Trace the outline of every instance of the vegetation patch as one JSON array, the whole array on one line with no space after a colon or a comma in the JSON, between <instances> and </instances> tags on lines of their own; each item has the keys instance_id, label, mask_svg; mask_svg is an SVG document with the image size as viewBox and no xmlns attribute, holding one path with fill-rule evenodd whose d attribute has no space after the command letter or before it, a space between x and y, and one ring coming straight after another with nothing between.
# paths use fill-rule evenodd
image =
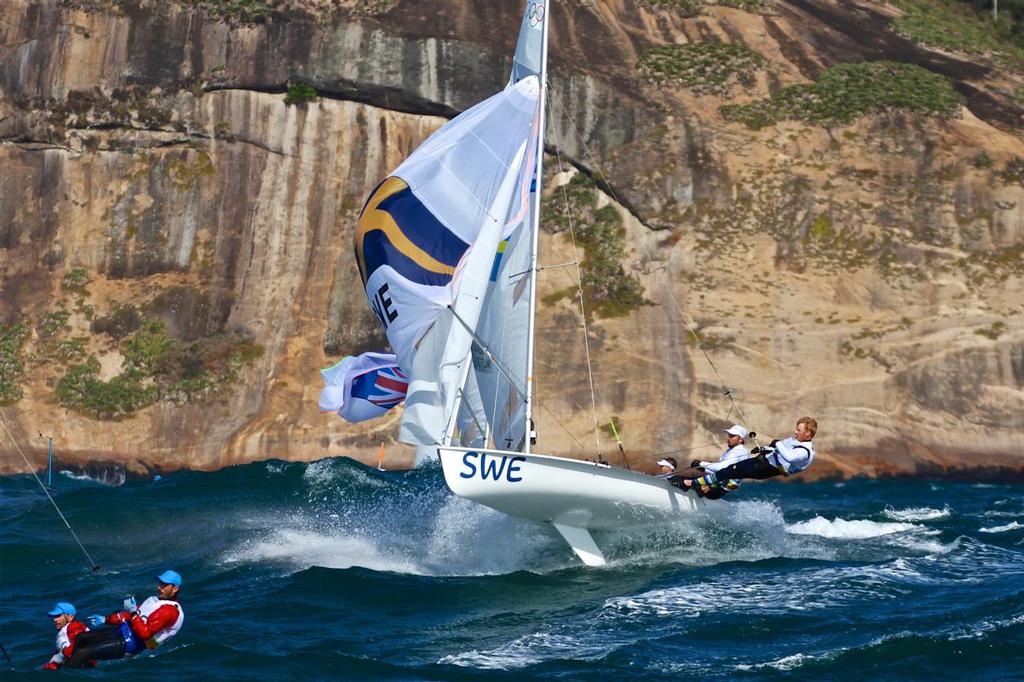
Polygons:
<instances>
[{"instance_id":1,"label":"vegetation patch","mask_svg":"<svg viewBox=\"0 0 1024 682\"><path fill-rule=\"evenodd\" d=\"M99 419L114 420L130 416L140 409L160 401L180 403L198 402L217 395L237 379L241 368L262 356L263 348L248 338L237 335L223 335L186 343L167 335L163 323L146 319L133 335L120 345L125 364L120 374L106 382L99 378L100 364L95 356L89 356L84 362L71 366L58 383L56 393L61 404Z\"/></svg>"},{"instance_id":2,"label":"vegetation patch","mask_svg":"<svg viewBox=\"0 0 1024 682\"><path fill-rule=\"evenodd\" d=\"M139 409L155 403L159 396L159 388L153 383L144 383L144 375L138 370L130 369L109 381L104 381L99 378L101 366L96 357L90 355L84 363L73 365L58 382L56 392L59 403L100 419L114 420L129 416Z\"/></svg>"},{"instance_id":3,"label":"vegetation patch","mask_svg":"<svg viewBox=\"0 0 1024 682\"><path fill-rule=\"evenodd\" d=\"M979 170L990 169L993 165L993 161L985 151L982 151L972 159L972 165Z\"/></svg>"},{"instance_id":4,"label":"vegetation patch","mask_svg":"<svg viewBox=\"0 0 1024 682\"><path fill-rule=\"evenodd\" d=\"M87 129L99 127L115 127L138 128L150 130L167 130L172 127L173 111L170 106L162 106L150 89L132 86L113 90L109 95L96 88L89 90L70 90L63 100L51 99L34 101L33 107L47 112L50 125L61 135L69 129ZM188 126L179 121L173 127L184 131Z\"/></svg>"},{"instance_id":5,"label":"vegetation patch","mask_svg":"<svg viewBox=\"0 0 1024 682\"><path fill-rule=\"evenodd\" d=\"M68 321L70 317L70 313L64 308L48 312L42 315L37 322L36 327L36 332L40 340L45 344L50 344L57 341L60 334L65 331L69 330Z\"/></svg>"},{"instance_id":6,"label":"vegetation patch","mask_svg":"<svg viewBox=\"0 0 1024 682\"><path fill-rule=\"evenodd\" d=\"M682 45L666 45L653 48L639 60L638 69L650 82L660 84L668 83L681 85L701 94L723 93L737 83L748 85L754 84L754 72L766 63L764 57L745 45L707 41Z\"/></svg>"},{"instance_id":7,"label":"vegetation patch","mask_svg":"<svg viewBox=\"0 0 1024 682\"><path fill-rule=\"evenodd\" d=\"M989 54L1005 65L1019 67L1024 65L1024 52L1014 34L1014 22L1002 20L994 22L988 16L965 4L943 0L892 0L893 4L903 11L904 15L894 20L891 26L894 31L920 44L941 49L976 55Z\"/></svg>"},{"instance_id":8,"label":"vegetation patch","mask_svg":"<svg viewBox=\"0 0 1024 682\"><path fill-rule=\"evenodd\" d=\"M87 294L87 287L90 282L90 278L88 272L82 268L75 268L67 273L62 280L62 289L81 294Z\"/></svg>"},{"instance_id":9,"label":"vegetation patch","mask_svg":"<svg viewBox=\"0 0 1024 682\"><path fill-rule=\"evenodd\" d=\"M945 77L913 64L880 61L836 65L826 70L816 84L781 87L768 99L743 105L726 105L721 108L722 115L728 120L741 122L753 129L759 129L782 120L798 120L827 127L850 124L860 115L875 114L898 109L911 111L925 115L949 118L957 115L962 99Z\"/></svg>"},{"instance_id":10,"label":"vegetation patch","mask_svg":"<svg viewBox=\"0 0 1024 682\"><path fill-rule=\"evenodd\" d=\"M683 17L695 17L704 12L705 0L644 0L648 6L655 10L668 11Z\"/></svg>"},{"instance_id":11,"label":"vegetation patch","mask_svg":"<svg viewBox=\"0 0 1024 682\"><path fill-rule=\"evenodd\" d=\"M1001 321L995 321L990 326L976 330L974 333L994 341L998 339L1007 329L1007 325Z\"/></svg>"},{"instance_id":12,"label":"vegetation patch","mask_svg":"<svg viewBox=\"0 0 1024 682\"><path fill-rule=\"evenodd\" d=\"M91 324L90 331L94 333L104 333L119 341L133 333L141 327L143 319L139 311L133 304L123 304L116 307L110 314L94 319Z\"/></svg>"},{"instance_id":13,"label":"vegetation patch","mask_svg":"<svg viewBox=\"0 0 1024 682\"><path fill-rule=\"evenodd\" d=\"M1003 169L997 173L998 177L1006 184L1016 184L1024 186L1024 158L1016 156L1007 162Z\"/></svg>"},{"instance_id":14,"label":"vegetation patch","mask_svg":"<svg viewBox=\"0 0 1024 682\"><path fill-rule=\"evenodd\" d=\"M594 180L582 174L576 174L567 185L557 189L551 196L545 199L542 209L542 224L556 232L573 225L577 244L585 253L581 264L585 311L603 317L623 316L647 303L639 277L625 273L622 263L625 252L625 230L622 219L617 210L610 204L600 209L594 209L596 197ZM567 292L556 292L555 297L567 296Z\"/></svg>"},{"instance_id":15,"label":"vegetation patch","mask_svg":"<svg viewBox=\"0 0 1024 682\"><path fill-rule=\"evenodd\" d=\"M772 4L770 0L716 0L713 4L730 7L747 11L753 13L765 13L772 9Z\"/></svg>"},{"instance_id":16,"label":"vegetation patch","mask_svg":"<svg viewBox=\"0 0 1024 682\"><path fill-rule=\"evenodd\" d=\"M19 380L24 371L21 356L22 347L29 334L28 328L21 324L0 325L0 405L7 406L19 401L23 395Z\"/></svg>"},{"instance_id":17,"label":"vegetation patch","mask_svg":"<svg viewBox=\"0 0 1024 682\"><path fill-rule=\"evenodd\" d=\"M168 166L168 171L173 185L179 189L187 189L203 178L214 175L214 166L211 158L204 150L194 150L184 153L184 158L179 157L171 160ZM190 155L195 155L195 159L189 159Z\"/></svg>"},{"instance_id":18,"label":"vegetation patch","mask_svg":"<svg viewBox=\"0 0 1024 682\"><path fill-rule=\"evenodd\" d=\"M288 91L284 100L286 105L297 105L309 102L316 101L318 97L316 90L309 84L302 82L297 82L289 85Z\"/></svg>"},{"instance_id":19,"label":"vegetation patch","mask_svg":"<svg viewBox=\"0 0 1024 682\"><path fill-rule=\"evenodd\" d=\"M754 13L765 13L770 11L773 0L643 0L650 7L656 10L672 12L682 17L690 18L698 16L703 13L707 5L716 5L730 7Z\"/></svg>"},{"instance_id":20,"label":"vegetation patch","mask_svg":"<svg viewBox=\"0 0 1024 682\"><path fill-rule=\"evenodd\" d=\"M178 0L189 5L204 10L210 15L224 21L235 24L262 24L270 20L274 14L272 3L268 0Z\"/></svg>"}]
</instances>

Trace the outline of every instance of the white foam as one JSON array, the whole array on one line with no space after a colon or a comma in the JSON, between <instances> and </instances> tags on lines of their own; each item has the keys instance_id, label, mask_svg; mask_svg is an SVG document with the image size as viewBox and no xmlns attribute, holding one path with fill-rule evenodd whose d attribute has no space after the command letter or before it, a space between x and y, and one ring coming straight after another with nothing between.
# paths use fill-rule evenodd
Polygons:
<instances>
[{"instance_id":1,"label":"white foam","mask_svg":"<svg viewBox=\"0 0 1024 682\"><path fill-rule=\"evenodd\" d=\"M411 574L422 574L417 566L405 557L389 556L380 552L373 542L365 538L352 536L342 537L302 530L285 529L272 532L270 536L262 540L249 542L225 556L223 560L227 563L273 561L282 562L301 569L317 566L328 568L344 569L358 566L378 571L387 571Z\"/></svg>"},{"instance_id":2,"label":"white foam","mask_svg":"<svg viewBox=\"0 0 1024 682\"><path fill-rule=\"evenodd\" d=\"M830 521L820 515L812 519L787 526L785 532L800 535L815 535L831 539L866 539L914 530L922 527L908 523L886 523L867 520L854 520L850 521L839 518Z\"/></svg>"},{"instance_id":3,"label":"white foam","mask_svg":"<svg viewBox=\"0 0 1024 682\"><path fill-rule=\"evenodd\" d=\"M450 496L442 505L427 536L423 562L429 568L431 574L460 575L503 574L518 570L551 570L577 564L569 549L556 535L552 527L512 517L456 496ZM500 538L501 542L481 541L487 538Z\"/></svg>"},{"instance_id":4,"label":"white foam","mask_svg":"<svg viewBox=\"0 0 1024 682\"><path fill-rule=\"evenodd\" d=\"M84 473L77 474L69 470L60 470L59 474L70 479L84 481L89 481L113 487L118 487L124 484L126 480L126 475L124 471L119 469L111 471L105 471L101 477L94 477Z\"/></svg>"},{"instance_id":5,"label":"white foam","mask_svg":"<svg viewBox=\"0 0 1024 682\"><path fill-rule=\"evenodd\" d=\"M1019 512L1017 512L994 510L990 510L985 512L984 512L983 516L993 518L1017 518L1023 515Z\"/></svg>"},{"instance_id":6,"label":"white foam","mask_svg":"<svg viewBox=\"0 0 1024 682\"><path fill-rule=\"evenodd\" d=\"M437 663L483 669L496 669L505 670L522 668L552 659L593 660L604 656L611 650L607 644L599 645L570 636L543 632L535 632L518 638L506 644L486 650L473 650L443 657Z\"/></svg>"},{"instance_id":7,"label":"white foam","mask_svg":"<svg viewBox=\"0 0 1024 682\"><path fill-rule=\"evenodd\" d=\"M989 533L1001 533L1016 530L1024 527L1023 525L1016 521L1012 522L1003 526L983 527L979 529L980 532Z\"/></svg>"},{"instance_id":8,"label":"white foam","mask_svg":"<svg viewBox=\"0 0 1024 682\"><path fill-rule=\"evenodd\" d=\"M795 669L812 662L829 660L845 649L841 649L836 651L816 656L800 653L795 654L783 657L777 660L759 664L740 664L736 666L738 670L749 671L766 668L771 668L782 671L789 671Z\"/></svg>"},{"instance_id":9,"label":"white foam","mask_svg":"<svg viewBox=\"0 0 1024 682\"><path fill-rule=\"evenodd\" d=\"M951 516L951 509L946 505L942 510L926 507L914 507L903 509L895 509L891 507L886 507L883 514L888 518L897 521L907 522L922 521L929 521L947 518Z\"/></svg>"}]
</instances>

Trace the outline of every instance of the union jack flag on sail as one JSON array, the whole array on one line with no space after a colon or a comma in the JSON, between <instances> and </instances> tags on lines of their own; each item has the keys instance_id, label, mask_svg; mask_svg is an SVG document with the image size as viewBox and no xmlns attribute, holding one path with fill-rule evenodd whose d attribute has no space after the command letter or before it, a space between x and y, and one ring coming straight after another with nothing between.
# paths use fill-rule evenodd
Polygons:
<instances>
[{"instance_id":1,"label":"union jack flag on sail","mask_svg":"<svg viewBox=\"0 0 1024 682\"><path fill-rule=\"evenodd\" d=\"M381 416L404 400L408 386L408 379L397 363L394 355L370 352L357 356L348 356L332 367L321 370L325 386L320 395L319 406L322 412L335 412L347 421L357 422Z\"/></svg>"}]
</instances>

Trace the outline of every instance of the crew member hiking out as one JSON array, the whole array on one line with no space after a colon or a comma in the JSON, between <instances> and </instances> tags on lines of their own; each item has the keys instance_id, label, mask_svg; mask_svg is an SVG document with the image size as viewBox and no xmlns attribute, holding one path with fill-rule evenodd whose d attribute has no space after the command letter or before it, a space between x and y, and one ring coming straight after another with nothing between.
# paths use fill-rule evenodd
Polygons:
<instances>
[{"instance_id":1,"label":"crew member hiking out","mask_svg":"<svg viewBox=\"0 0 1024 682\"><path fill-rule=\"evenodd\" d=\"M817 421L810 417L802 417L797 423L793 436L782 440L773 440L768 448L755 448L756 456L745 459L717 471L708 471L702 476L680 481L680 487L687 489L697 486L720 487L728 480L751 479L765 479L781 475L788 477L807 468L813 461L815 452L812 440L816 433Z\"/></svg>"},{"instance_id":2,"label":"crew member hiking out","mask_svg":"<svg viewBox=\"0 0 1024 682\"><path fill-rule=\"evenodd\" d=\"M723 431L726 435L726 449L716 462L709 461L693 460L690 468L677 471L677 476L669 480L672 484L685 490L689 490L691 486L683 484L686 480L698 478L709 472L719 472L734 464L750 458L751 454L744 444L746 439L750 434L747 428L739 424L734 424ZM720 477L718 486L702 485L697 486L698 495L710 499L719 499L729 492L737 490L739 486L738 481Z\"/></svg>"},{"instance_id":3,"label":"crew member hiking out","mask_svg":"<svg viewBox=\"0 0 1024 682\"><path fill-rule=\"evenodd\" d=\"M42 666L42 670L56 670L65 665L74 653L79 636L87 631L87 627L83 622L76 620L76 609L70 602L57 602L53 609L46 614L53 618L54 625L57 630L56 643L56 651L47 663ZM85 661L85 665L95 665L95 661Z\"/></svg>"},{"instance_id":4,"label":"crew member hiking out","mask_svg":"<svg viewBox=\"0 0 1024 682\"><path fill-rule=\"evenodd\" d=\"M155 649L177 633L180 629L184 620L184 612L178 600L178 595L182 582L181 576L173 570L168 570L157 576L157 594L147 599L138 607L133 596L125 599L123 605L124 610L112 614L106 618L107 625L80 635L75 652L67 663L67 667L80 667L89 659L110 660L137 654L146 649Z\"/></svg>"}]
</instances>

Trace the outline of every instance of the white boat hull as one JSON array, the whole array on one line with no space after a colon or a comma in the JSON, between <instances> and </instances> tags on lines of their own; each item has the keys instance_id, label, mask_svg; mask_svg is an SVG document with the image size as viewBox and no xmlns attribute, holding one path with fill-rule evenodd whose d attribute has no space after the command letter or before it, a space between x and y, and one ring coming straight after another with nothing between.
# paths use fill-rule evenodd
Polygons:
<instances>
[{"instance_id":1,"label":"white boat hull","mask_svg":"<svg viewBox=\"0 0 1024 682\"><path fill-rule=\"evenodd\" d=\"M703 508L704 500L673 487L665 479L585 461L550 456L493 450L452 447L440 447L438 452L447 485L455 494L513 516L553 524L583 561L589 565L605 564L603 555L589 533L593 530L618 530L647 526L668 516L693 513Z\"/></svg>"}]
</instances>

